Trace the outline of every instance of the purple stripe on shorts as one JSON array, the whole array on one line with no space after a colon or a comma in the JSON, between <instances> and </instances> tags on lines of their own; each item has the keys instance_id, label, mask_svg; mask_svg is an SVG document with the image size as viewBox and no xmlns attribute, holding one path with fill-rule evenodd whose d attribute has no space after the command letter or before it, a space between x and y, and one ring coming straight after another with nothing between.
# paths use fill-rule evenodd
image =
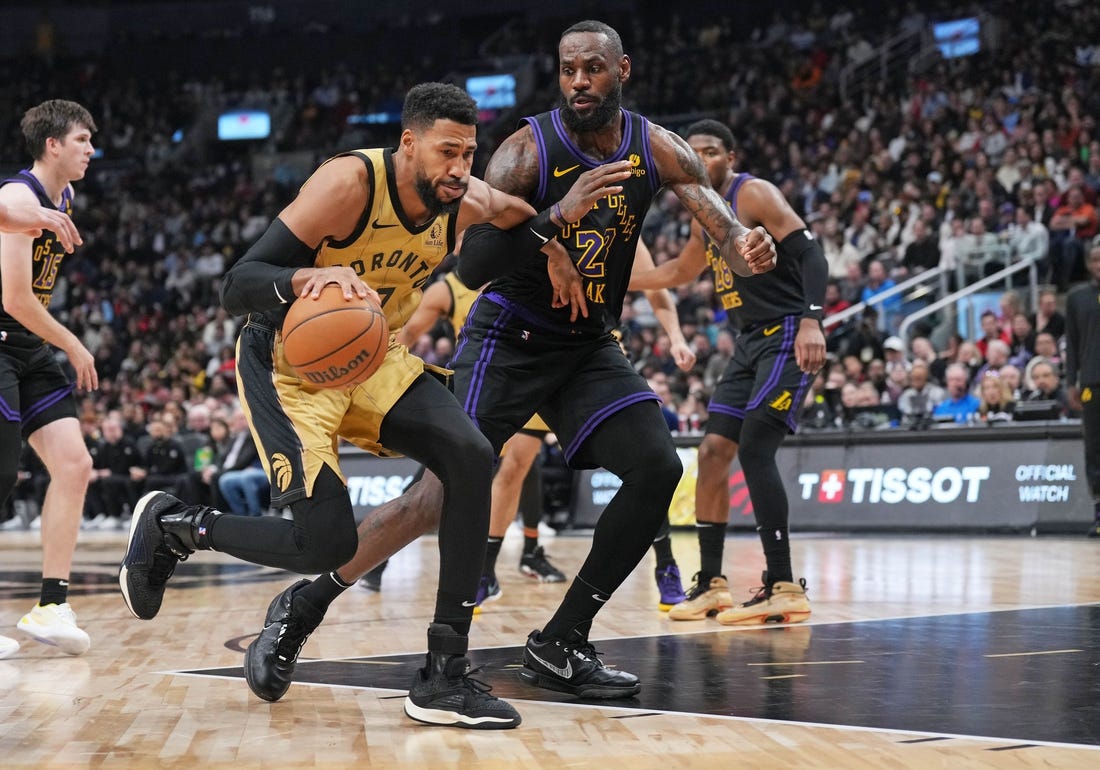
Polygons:
<instances>
[{"instance_id":1,"label":"purple stripe on shorts","mask_svg":"<svg viewBox=\"0 0 1100 770\"><path fill-rule=\"evenodd\" d=\"M713 413L719 413L739 419L744 419L747 413L745 409L737 408L715 403L712 401L708 406L708 412Z\"/></svg>"},{"instance_id":2,"label":"purple stripe on shorts","mask_svg":"<svg viewBox=\"0 0 1100 770\"><path fill-rule=\"evenodd\" d=\"M13 409L1 395L0 397L0 417L9 422L21 422L21 416L18 410Z\"/></svg>"},{"instance_id":3,"label":"purple stripe on shorts","mask_svg":"<svg viewBox=\"0 0 1100 770\"><path fill-rule=\"evenodd\" d=\"M480 429L480 425L477 415L477 407L485 380L485 374L495 350L497 340L492 332L501 330L507 323L509 312L505 308L486 332L484 345L477 360L473 365L470 388L463 406L467 414L475 425Z\"/></svg>"},{"instance_id":4,"label":"purple stripe on shorts","mask_svg":"<svg viewBox=\"0 0 1100 770\"><path fill-rule=\"evenodd\" d=\"M455 349L452 354L451 360L447 366L452 369L454 361L457 360L468 339L466 332L466 325L464 321L459 332ZM467 316L467 318L472 316L479 303L482 301L484 295L478 295L472 304Z\"/></svg>"},{"instance_id":5,"label":"purple stripe on shorts","mask_svg":"<svg viewBox=\"0 0 1100 770\"><path fill-rule=\"evenodd\" d=\"M803 398L811 382L812 378L808 375L804 373L801 379L800 384L793 398L791 409L789 410L786 422L792 432L797 432L798 418L801 411Z\"/></svg>"},{"instance_id":6,"label":"purple stripe on shorts","mask_svg":"<svg viewBox=\"0 0 1100 770\"><path fill-rule=\"evenodd\" d=\"M757 392L756 397L746 406L747 410L752 410L758 408L781 377L784 368L790 357L790 353L785 351L793 350L793 340L799 319L794 316L787 316L782 320L783 330L783 339L781 345L781 352L776 358L766 381Z\"/></svg>"},{"instance_id":7,"label":"purple stripe on shorts","mask_svg":"<svg viewBox=\"0 0 1100 770\"><path fill-rule=\"evenodd\" d=\"M630 405L648 400L660 401L655 392L638 392L627 396L609 404L592 415L582 426L564 452L568 463L584 442L600 424L612 415Z\"/></svg>"},{"instance_id":8,"label":"purple stripe on shorts","mask_svg":"<svg viewBox=\"0 0 1100 770\"><path fill-rule=\"evenodd\" d=\"M555 324L543 319L531 312L522 305L511 300L496 292L489 291L481 296L510 312L509 322L514 323L521 323L530 325L531 329L536 329L568 337L572 334L573 328L566 324Z\"/></svg>"},{"instance_id":9,"label":"purple stripe on shorts","mask_svg":"<svg viewBox=\"0 0 1100 770\"><path fill-rule=\"evenodd\" d=\"M50 394L39 400L29 408L24 416L24 420L28 420L46 409L62 400L71 394L74 388L74 384L69 385Z\"/></svg>"}]
</instances>

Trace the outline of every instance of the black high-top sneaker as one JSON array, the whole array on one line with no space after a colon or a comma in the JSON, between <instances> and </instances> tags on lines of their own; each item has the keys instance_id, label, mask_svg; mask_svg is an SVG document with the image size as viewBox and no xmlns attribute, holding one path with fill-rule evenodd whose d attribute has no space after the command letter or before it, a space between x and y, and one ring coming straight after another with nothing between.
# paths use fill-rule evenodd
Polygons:
<instances>
[{"instance_id":1,"label":"black high-top sneaker","mask_svg":"<svg viewBox=\"0 0 1100 770\"><path fill-rule=\"evenodd\" d=\"M167 493L155 491L148 493L139 500L133 513L127 550L120 568L119 583L127 608L136 618L153 619L159 611L167 582L179 561L184 560L198 548L200 524L203 516L213 509L197 506L190 506Z\"/></svg>"},{"instance_id":2,"label":"black high-top sneaker","mask_svg":"<svg viewBox=\"0 0 1100 770\"><path fill-rule=\"evenodd\" d=\"M480 669L470 669L470 662L466 655L468 638L455 633L449 625L432 623L429 628L429 648L423 668L418 669L404 706L406 716L423 723L478 729L505 729L517 727L523 719L510 704L490 694L491 686L471 676Z\"/></svg>"}]
</instances>

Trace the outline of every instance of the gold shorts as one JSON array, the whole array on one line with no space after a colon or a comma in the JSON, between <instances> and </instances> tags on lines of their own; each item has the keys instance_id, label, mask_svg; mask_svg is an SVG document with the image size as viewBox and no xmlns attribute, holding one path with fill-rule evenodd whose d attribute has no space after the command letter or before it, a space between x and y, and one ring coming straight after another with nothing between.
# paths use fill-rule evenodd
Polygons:
<instances>
[{"instance_id":1,"label":"gold shorts","mask_svg":"<svg viewBox=\"0 0 1100 770\"><path fill-rule=\"evenodd\" d=\"M381 423L388 412L414 381L427 371L444 378L450 374L448 370L426 364L391 335L385 359L378 370L364 383L344 390L318 388L301 379L290 367L283 354L281 336L270 329L248 323L242 331L237 350L239 393L264 467L272 483L272 505L284 505L312 494L315 481L323 465L327 465L346 482L339 465L338 448L341 439L381 457L401 456L382 447L379 441Z\"/></svg>"}]
</instances>

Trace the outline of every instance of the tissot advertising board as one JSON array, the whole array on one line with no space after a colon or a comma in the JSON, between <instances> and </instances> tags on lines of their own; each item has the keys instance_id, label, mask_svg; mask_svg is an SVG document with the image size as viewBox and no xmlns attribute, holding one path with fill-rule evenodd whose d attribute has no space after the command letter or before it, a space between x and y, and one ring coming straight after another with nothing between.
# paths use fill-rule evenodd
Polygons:
<instances>
[{"instance_id":1,"label":"tissot advertising board","mask_svg":"<svg viewBox=\"0 0 1100 770\"><path fill-rule=\"evenodd\" d=\"M898 443L860 441L858 437L832 443L790 441L779 450L778 462L789 500L793 528L850 530L869 529L919 530L984 529L998 530L1077 529L1091 521L1092 505L1084 470L1080 435L1040 436L1009 436L1007 432L985 433L991 439L956 440L961 437L932 431L915 440L913 434L897 434ZM618 479L603 470L579 473L575 498L575 519L577 526L591 526L618 485ZM669 517L673 524L692 524L695 461L693 448L680 448L686 474L674 498ZM731 522L732 527L754 527L752 508L739 464L734 462L729 479Z\"/></svg>"}]
</instances>

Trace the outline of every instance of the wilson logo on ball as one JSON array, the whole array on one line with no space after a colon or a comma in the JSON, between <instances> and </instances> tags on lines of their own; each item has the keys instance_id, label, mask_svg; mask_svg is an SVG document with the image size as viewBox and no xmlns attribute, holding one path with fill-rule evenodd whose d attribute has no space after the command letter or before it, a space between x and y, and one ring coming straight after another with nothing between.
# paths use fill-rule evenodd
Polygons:
<instances>
[{"instance_id":1,"label":"wilson logo on ball","mask_svg":"<svg viewBox=\"0 0 1100 770\"><path fill-rule=\"evenodd\" d=\"M352 375L364 364L371 360L371 354L366 350L360 350L356 356L342 366L332 365L327 370L321 371L317 370L304 372L304 378L317 385L325 385L333 383L346 381Z\"/></svg>"},{"instance_id":2,"label":"wilson logo on ball","mask_svg":"<svg viewBox=\"0 0 1100 770\"><path fill-rule=\"evenodd\" d=\"M371 298L345 298L342 288L334 284L324 287L316 299L310 296L297 298L291 306L282 326L282 349L286 362L307 385L318 388L346 389L365 382L384 362L389 344L389 329L387 320L379 304Z\"/></svg>"}]
</instances>

